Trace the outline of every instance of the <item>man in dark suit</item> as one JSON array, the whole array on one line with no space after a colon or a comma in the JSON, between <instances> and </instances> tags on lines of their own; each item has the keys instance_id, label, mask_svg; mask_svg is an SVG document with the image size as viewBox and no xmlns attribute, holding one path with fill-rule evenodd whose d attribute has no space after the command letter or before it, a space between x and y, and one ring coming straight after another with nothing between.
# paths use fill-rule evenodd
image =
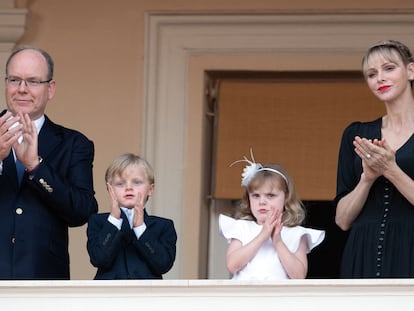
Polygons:
<instances>
[{"instance_id":1,"label":"man in dark suit","mask_svg":"<svg viewBox=\"0 0 414 311\"><path fill-rule=\"evenodd\" d=\"M85 224L91 214L97 212L97 203L94 197L92 170L94 155L94 144L78 131L65 128L52 122L45 114L46 105L55 93L55 80L53 80L53 62L49 54L42 50L32 47L21 47L12 52L6 64L5 92L8 109L0 119L0 279L70 279L68 244L68 228Z\"/></svg>"}]
</instances>

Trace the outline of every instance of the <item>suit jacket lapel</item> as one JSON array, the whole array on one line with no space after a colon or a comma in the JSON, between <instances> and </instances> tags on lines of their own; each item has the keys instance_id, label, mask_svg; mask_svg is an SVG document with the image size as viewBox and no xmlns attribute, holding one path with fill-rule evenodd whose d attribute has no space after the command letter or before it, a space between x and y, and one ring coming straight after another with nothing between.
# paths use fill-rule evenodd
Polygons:
<instances>
[{"instance_id":1,"label":"suit jacket lapel","mask_svg":"<svg viewBox=\"0 0 414 311\"><path fill-rule=\"evenodd\" d=\"M12 149L9 154L3 161L3 174L7 176L16 182L16 184L18 183L16 166L13 154L13 153Z\"/></svg>"},{"instance_id":2,"label":"suit jacket lapel","mask_svg":"<svg viewBox=\"0 0 414 311\"><path fill-rule=\"evenodd\" d=\"M135 236L135 234L131 227L129 223L128 218L125 213L121 210L121 216L123 220L121 228L122 234L123 232L123 237L126 242L128 244L132 242L132 240ZM147 227L151 226L153 222L151 218L148 215L145 209L144 210L144 223L145 223Z\"/></svg>"},{"instance_id":3,"label":"suit jacket lapel","mask_svg":"<svg viewBox=\"0 0 414 311\"><path fill-rule=\"evenodd\" d=\"M144 223L145 223L147 227L151 226L154 221L153 220L148 214L145 208L144 209Z\"/></svg>"},{"instance_id":4,"label":"suit jacket lapel","mask_svg":"<svg viewBox=\"0 0 414 311\"><path fill-rule=\"evenodd\" d=\"M45 115L45 121L39 133L38 142L38 149L39 155L45 158L59 145L61 141L60 128L56 125Z\"/></svg>"}]
</instances>

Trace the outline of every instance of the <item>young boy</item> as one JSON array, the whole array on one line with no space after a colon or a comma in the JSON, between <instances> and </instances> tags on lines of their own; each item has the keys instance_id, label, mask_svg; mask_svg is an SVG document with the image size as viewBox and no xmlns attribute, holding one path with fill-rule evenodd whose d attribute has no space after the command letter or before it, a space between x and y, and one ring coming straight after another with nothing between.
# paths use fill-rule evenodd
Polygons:
<instances>
[{"instance_id":1,"label":"young boy","mask_svg":"<svg viewBox=\"0 0 414 311\"><path fill-rule=\"evenodd\" d=\"M106 171L105 179L111 202L110 213L101 213L92 215L89 219L87 231L87 248L92 265L98 269L94 279L162 279L162 275L171 269L175 260L177 235L172 220L155 216L149 216L146 211L145 204L154 191L154 176L152 168L146 160L134 154L124 154L115 159Z\"/></svg>"}]
</instances>

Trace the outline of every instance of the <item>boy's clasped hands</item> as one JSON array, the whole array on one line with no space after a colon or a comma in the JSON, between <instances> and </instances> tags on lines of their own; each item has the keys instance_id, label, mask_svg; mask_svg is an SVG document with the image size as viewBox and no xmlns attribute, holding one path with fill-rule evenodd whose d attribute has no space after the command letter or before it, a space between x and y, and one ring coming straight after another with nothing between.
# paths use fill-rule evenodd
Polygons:
<instances>
[{"instance_id":1,"label":"boy's clasped hands","mask_svg":"<svg viewBox=\"0 0 414 311\"><path fill-rule=\"evenodd\" d=\"M131 205L123 207L130 209L134 209L133 223L133 227L138 227L144 223L144 215L143 211L145 203L144 200L144 196L140 193L138 193L136 199L137 200L131 200ZM108 190L111 200L111 208L110 212L111 216L116 217L114 218L121 219L121 211L118 200L112 185L109 183L107 183Z\"/></svg>"}]
</instances>

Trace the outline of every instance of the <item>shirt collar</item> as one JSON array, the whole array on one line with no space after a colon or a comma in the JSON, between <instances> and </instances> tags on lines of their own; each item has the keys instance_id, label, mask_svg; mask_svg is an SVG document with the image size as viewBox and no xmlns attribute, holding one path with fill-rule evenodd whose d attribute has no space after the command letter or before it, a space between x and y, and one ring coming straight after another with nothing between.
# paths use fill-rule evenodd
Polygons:
<instances>
[{"instance_id":1,"label":"shirt collar","mask_svg":"<svg viewBox=\"0 0 414 311\"><path fill-rule=\"evenodd\" d=\"M37 130L38 135L45 121L45 117L44 113L41 117L33 121L34 122L37 129Z\"/></svg>"}]
</instances>

